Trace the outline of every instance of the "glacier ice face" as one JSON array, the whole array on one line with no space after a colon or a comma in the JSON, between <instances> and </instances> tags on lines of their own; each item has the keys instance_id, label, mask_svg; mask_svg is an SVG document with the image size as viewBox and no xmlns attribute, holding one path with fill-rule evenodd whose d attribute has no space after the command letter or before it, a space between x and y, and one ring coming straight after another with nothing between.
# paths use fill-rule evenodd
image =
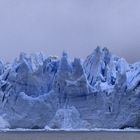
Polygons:
<instances>
[{"instance_id":1,"label":"glacier ice face","mask_svg":"<svg viewBox=\"0 0 140 140\"><path fill-rule=\"evenodd\" d=\"M62 109L58 109L58 110L55 115L53 119L51 121L49 125L50 128L55 129L65 129L63 130L69 129L67 130L76 129L80 129L78 128L86 129L90 129L90 125L87 121L81 120L80 115L76 108L72 106L73 107L69 107Z\"/></svg>"},{"instance_id":2,"label":"glacier ice face","mask_svg":"<svg viewBox=\"0 0 140 140\"><path fill-rule=\"evenodd\" d=\"M37 129L41 128L52 129L83 129L106 128L124 128L129 127L136 128L140 128L140 63L138 62L134 64L128 64L125 59L121 58L110 53L108 49L97 47L93 53L87 57L83 63L79 58L77 58L70 60L67 53L64 52L61 59L51 56L48 57L42 53L29 55L29 56L24 53L20 54L19 58L16 58L14 62L10 64L6 63L6 64L0 61L0 114L6 125L4 127L13 129L14 128L22 128Z\"/></svg>"},{"instance_id":3,"label":"glacier ice face","mask_svg":"<svg viewBox=\"0 0 140 140\"><path fill-rule=\"evenodd\" d=\"M1 115L0 120L0 129L5 129L10 128L10 124L4 119L3 118Z\"/></svg>"},{"instance_id":4,"label":"glacier ice face","mask_svg":"<svg viewBox=\"0 0 140 140\"><path fill-rule=\"evenodd\" d=\"M26 95L33 96L35 97L45 93L45 92L47 93L51 90L53 81L54 78L58 68L58 60L52 57L49 57L43 60L43 56L41 57L42 59L40 59L36 56L35 58L31 56L32 57L27 57L25 54L21 54L19 59L18 61L17 59L11 67L7 75L7 79L6 79L11 85L16 93L25 92ZM35 59L39 59L38 61Z\"/></svg>"}]
</instances>

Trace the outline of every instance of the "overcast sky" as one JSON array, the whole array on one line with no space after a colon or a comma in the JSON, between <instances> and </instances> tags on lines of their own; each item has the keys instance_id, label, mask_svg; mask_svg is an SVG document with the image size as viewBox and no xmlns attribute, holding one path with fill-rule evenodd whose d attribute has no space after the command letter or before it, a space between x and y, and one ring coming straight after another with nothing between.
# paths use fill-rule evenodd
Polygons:
<instances>
[{"instance_id":1,"label":"overcast sky","mask_svg":"<svg viewBox=\"0 0 140 140\"><path fill-rule=\"evenodd\" d=\"M97 45L104 47L108 47L113 53L123 57L127 59L127 61L132 62L140 61L140 0L0 0L0 58L10 61L19 54L19 52L33 53L34 52L42 51L48 54L56 55L60 56L61 52L64 50L70 53L72 58L74 56L85 58L89 54L95 49Z\"/></svg>"}]
</instances>

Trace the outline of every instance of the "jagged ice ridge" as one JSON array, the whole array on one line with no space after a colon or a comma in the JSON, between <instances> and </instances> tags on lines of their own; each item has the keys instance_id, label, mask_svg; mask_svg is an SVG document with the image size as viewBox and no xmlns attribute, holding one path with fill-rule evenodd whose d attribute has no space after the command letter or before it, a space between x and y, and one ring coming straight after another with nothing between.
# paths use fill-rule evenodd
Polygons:
<instances>
[{"instance_id":1,"label":"jagged ice ridge","mask_svg":"<svg viewBox=\"0 0 140 140\"><path fill-rule=\"evenodd\" d=\"M48 57L42 54L33 54L29 56L23 53L12 63L4 63L0 60L0 129L7 128L13 129L17 128L38 129L44 129L42 128L51 129L92 129L96 128L121 129L129 127L134 128L140 128L140 63L128 64L125 59L121 58L110 53L108 49L97 47L93 53L87 57L85 61L81 61L78 57L71 61L68 57L67 53L64 52L61 59L52 56Z\"/></svg>"}]
</instances>

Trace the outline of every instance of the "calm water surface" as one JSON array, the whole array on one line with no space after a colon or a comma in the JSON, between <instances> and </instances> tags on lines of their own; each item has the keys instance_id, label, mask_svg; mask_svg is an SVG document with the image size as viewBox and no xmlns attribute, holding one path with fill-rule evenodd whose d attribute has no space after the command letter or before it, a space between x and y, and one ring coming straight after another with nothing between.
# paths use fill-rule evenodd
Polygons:
<instances>
[{"instance_id":1,"label":"calm water surface","mask_svg":"<svg viewBox=\"0 0 140 140\"><path fill-rule=\"evenodd\" d=\"M15 131L11 132L0 132L0 140L140 140L140 131L131 132L127 132L123 131L123 132L114 131L110 132L104 131L98 132L94 131L90 132L81 131L77 132L67 132L63 131L57 132L48 132L42 131L44 132L34 131L25 132L19 131L17 132Z\"/></svg>"}]
</instances>

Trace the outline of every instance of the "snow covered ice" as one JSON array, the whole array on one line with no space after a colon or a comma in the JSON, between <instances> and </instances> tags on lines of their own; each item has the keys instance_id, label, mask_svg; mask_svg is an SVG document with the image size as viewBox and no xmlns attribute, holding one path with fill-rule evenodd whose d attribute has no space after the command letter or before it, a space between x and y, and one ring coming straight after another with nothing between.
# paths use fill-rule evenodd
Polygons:
<instances>
[{"instance_id":1,"label":"snow covered ice","mask_svg":"<svg viewBox=\"0 0 140 140\"><path fill-rule=\"evenodd\" d=\"M88 56L84 62L77 58L70 60L67 53L63 53L61 58L50 56L48 57L41 53L37 54L27 55L25 53L21 53L19 57L11 64L0 62L0 129L6 128L15 129L19 128L30 129L64 129L91 129L98 128L113 129L136 128L140 128L140 62L133 64L128 64L125 59L121 58L110 53L108 49L97 47L93 53Z\"/></svg>"}]
</instances>

